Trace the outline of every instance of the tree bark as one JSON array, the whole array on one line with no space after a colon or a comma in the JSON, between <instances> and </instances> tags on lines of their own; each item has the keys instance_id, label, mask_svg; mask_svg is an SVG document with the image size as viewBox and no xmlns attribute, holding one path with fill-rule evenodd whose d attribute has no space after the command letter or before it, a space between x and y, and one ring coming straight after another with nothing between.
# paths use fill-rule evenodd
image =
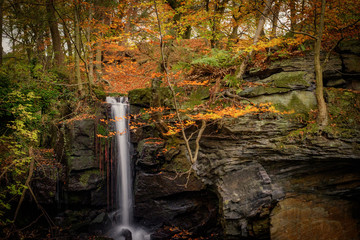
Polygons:
<instances>
[{"instance_id":1,"label":"tree bark","mask_svg":"<svg viewBox=\"0 0 360 240\"><path fill-rule=\"evenodd\" d=\"M277 34L276 31L277 33L278 16L279 18L280 4L282 4L278 1L276 1L273 12L272 21L272 27L271 32L270 39L276 38Z\"/></svg>"},{"instance_id":2,"label":"tree bark","mask_svg":"<svg viewBox=\"0 0 360 240\"><path fill-rule=\"evenodd\" d=\"M211 48L213 48L217 47L219 41L218 36L220 30L219 27L220 22L225 10L228 0L219 0L215 2L214 16L211 22L212 24L212 29L210 42L211 44Z\"/></svg>"},{"instance_id":3,"label":"tree bark","mask_svg":"<svg viewBox=\"0 0 360 240\"><path fill-rule=\"evenodd\" d=\"M97 81L100 81L102 77L102 49L101 51L102 45L102 41L100 40L99 39L96 48L95 61L95 65Z\"/></svg>"},{"instance_id":4,"label":"tree bark","mask_svg":"<svg viewBox=\"0 0 360 240\"><path fill-rule=\"evenodd\" d=\"M232 1L233 8L233 12L232 16L234 25L233 23L233 25L231 34L229 36L227 46L228 49L235 43L238 37L239 22L241 15L241 4L237 7L235 1Z\"/></svg>"},{"instance_id":5,"label":"tree bark","mask_svg":"<svg viewBox=\"0 0 360 240\"><path fill-rule=\"evenodd\" d=\"M75 76L76 82L78 85L78 89L80 93L80 95L83 95L83 87L81 78L80 67L80 56L81 52L80 41L80 32L79 19L78 6L75 6L74 17L75 15L75 22L74 20L75 28Z\"/></svg>"},{"instance_id":6,"label":"tree bark","mask_svg":"<svg viewBox=\"0 0 360 240\"><path fill-rule=\"evenodd\" d=\"M3 62L3 49L2 42L3 38L2 40L3 24L3 6L4 0L0 0L0 66L2 66Z\"/></svg>"},{"instance_id":7,"label":"tree bark","mask_svg":"<svg viewBox=\"0 0 360 240\"><path fill-rule=\"evenodd\" d=\"M29 186L29 184L32 178L34 170L35 158L34 160L33 151L31 147L29 150L29 154L31 158L29 167L29 171L28 176L25 183L25 186ZM13 221L15 222L19 212L22 204L25 198L25 195L27 188L24 188L22 192L22 194L15 212Z\"/></svg>"},{"instance_id":8,"label":"tree bark","mask_svg":"<svg viewBox=\"0 0 360 240\"><path fill-rule=\"evenodd\" d=\"M174 32L175 37L179 36L180 37L183 39L190 39L191 34L191 30L192 30L191 26L186 26L184 30L179 27L177 27L175 34ZM182 6L181 3L181 1L177 0L168 0L167 2L172 9L176 12L178 8ZM174 26L179 26L179 22L180 22L183 15L182 13L177 12L173 17Z\"/></svg>"},{"instance_id":9,"label":"tree bark","mask_svg":"<svg viewBox=\"0 0 360 240\"><path fill-rule=\"evenodd\" d=\"M266 16L269 14L272 3L273 0L266 0L265 2L265 6L263 10L259 19L257 27L253 40L253 45L256 45L260 38L261 34L263 31L264 23L265 25ZM236 76L238 79L242 79L243 74L244 74L247 67L250 59L254 56L255 53L256 52L252 49L245 58L240 66L239 70Z\"/></svg>"},{"instance_id":10,"label":"tree bark","mask_svg":"<svg viewBox=\"0 0 360 240\"><path fill-rule=\"evenodd\" d=\"M73 48L72 46L70 32L69 34L68 29L64 24L63 30L66 43L67 47L68 56L69 58L73 57Z\"/></svg>"},{"instance_id":11,"label":"tree bark","mask_svg":"<svg viewBox=\"0 0 360 240\"><path fill-rule=\"evenodd\" d=\"M326 2L327 1L323 0L321 2L321 11L320 18L319 29L318 33L316 37L314 49L314 65L315 69L316 87L316 92L315 92L318 105L318 114L317 121L318 125L322 128L328 124L328 113L326 103L324 99L323 88L323 70L321 64L320 56L322 36L323 34L324 24L325 6Z\"/></svg>"},{"instance_id":12,"label":"tree bark","mask_svg":"<svg viewBox=\"0 0 360 240\"><path fill-rule=\"evenodd\" d=\"M87 32L88 49L87 47L88 55L88 74L89 82L90 86L94 84L94 56L92 46L91 31L91 24L93 17L93 7L94 6L90 5L89 10L89 16Z\"/></svg>"},{"instance_id":13,"label":"tree bark","mask_svg":"<svg viewBox=\"0 0 360 240\"><path fill-rule=\"evenodd\" d=\"M54 6L54 0L46 0L47 18L51 35L53 48L55 64L55 66L62 66L64 61L64 57L61 45L61 38L60 33L58 28L58 24L56 18Z\"/></svg>"}]
</instances>

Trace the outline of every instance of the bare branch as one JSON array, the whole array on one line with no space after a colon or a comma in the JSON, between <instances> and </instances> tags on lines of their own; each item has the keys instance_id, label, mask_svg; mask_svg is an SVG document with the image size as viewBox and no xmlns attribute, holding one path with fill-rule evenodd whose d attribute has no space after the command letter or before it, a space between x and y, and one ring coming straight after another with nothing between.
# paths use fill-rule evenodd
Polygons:
<instances>
[{"instance_id":1,"label":"bare branch","mask_svg":"<svg viewBox=\"0 0 360 240\"><path fill-rule=\"evenodd\" d=\"M33 173L34 169L34 165L35 159L33 155L33 151L31 147L29 150L29 154L31 158L29 170L29 173L25 183L25 186L29 186L29 184L31 180ZM16 219L18 215L20 208L25 197L25 194L27 189L25 187L22 192L22 194L15 212L13 221L15 222Z\"/></svg>"}]
</instances>

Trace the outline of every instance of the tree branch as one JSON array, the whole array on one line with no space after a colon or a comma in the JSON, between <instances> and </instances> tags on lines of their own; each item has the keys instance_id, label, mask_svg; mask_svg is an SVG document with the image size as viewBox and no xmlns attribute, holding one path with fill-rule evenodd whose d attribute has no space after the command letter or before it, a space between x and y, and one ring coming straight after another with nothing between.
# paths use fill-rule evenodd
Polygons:
<instances>
[{"instance_id":1,"label":"tree branch","mask_svg":"<svg viewBox=\"0 0 360 240\"><path fill-rule=\"evenodd\" d=\"M34 169L34 165L35 159L34 161L33 151L31 147L29 150L29 154L31 158L29 170L29 173L25 183L25 186L29 186L29 184L31 180L33 173ZM28 189L24 188L22 192L22 194L19 202L15 212L13 221L15 222L19 212L20 208L25 197L26 190Z\"/></svg>"}]
</instances>

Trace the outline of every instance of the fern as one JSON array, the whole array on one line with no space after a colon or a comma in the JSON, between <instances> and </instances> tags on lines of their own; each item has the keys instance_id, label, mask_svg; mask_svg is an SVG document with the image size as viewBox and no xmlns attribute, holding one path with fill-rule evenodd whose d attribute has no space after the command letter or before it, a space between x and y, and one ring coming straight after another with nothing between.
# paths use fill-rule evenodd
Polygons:
<instances>
[{"instance_id":1,"label":"fern","mask_svg":"<svg viewBox=\"0 0 360 240\"><path fill-rule=\"evenodd\" d=\"M211 53L200 58L196 59L191 62L191 65L202 65L214 67L223 68L229 67L235 65L237 65L238 61L237 62L238 57L225 50L213 49L212 49Z\"/></svg>"}]
</instances>

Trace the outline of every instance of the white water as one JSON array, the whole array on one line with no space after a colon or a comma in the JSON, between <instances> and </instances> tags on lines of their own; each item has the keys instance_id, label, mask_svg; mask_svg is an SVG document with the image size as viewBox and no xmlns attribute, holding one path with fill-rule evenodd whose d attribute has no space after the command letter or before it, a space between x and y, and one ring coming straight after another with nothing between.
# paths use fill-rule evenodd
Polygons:
<instances>
[{"instance_id":1,"label":"white water","mask_svg":"<svg viewBox=\"0 0 360 240\"><path fill-rule=\"evenodd\" d=\"M132 240L146 240L151 238L144 230L135 227L132 222L133 199L132 194L132 181L130 157L130 144L129 125L129 121L127 117L129 112L129 106L127 97L121 97L118 102L117 99L112 97L107 97L106 101L111 104L111 117L114 121L115 129L115 159L117 168L116 171L116 188L115 192L116 196L115 202L121 216L120 221L111 232L111 234L114 239L122 240L126 237L121 236L123 231L126 230L130 231L132 236Z\"/></svg>"}]
</instances>

